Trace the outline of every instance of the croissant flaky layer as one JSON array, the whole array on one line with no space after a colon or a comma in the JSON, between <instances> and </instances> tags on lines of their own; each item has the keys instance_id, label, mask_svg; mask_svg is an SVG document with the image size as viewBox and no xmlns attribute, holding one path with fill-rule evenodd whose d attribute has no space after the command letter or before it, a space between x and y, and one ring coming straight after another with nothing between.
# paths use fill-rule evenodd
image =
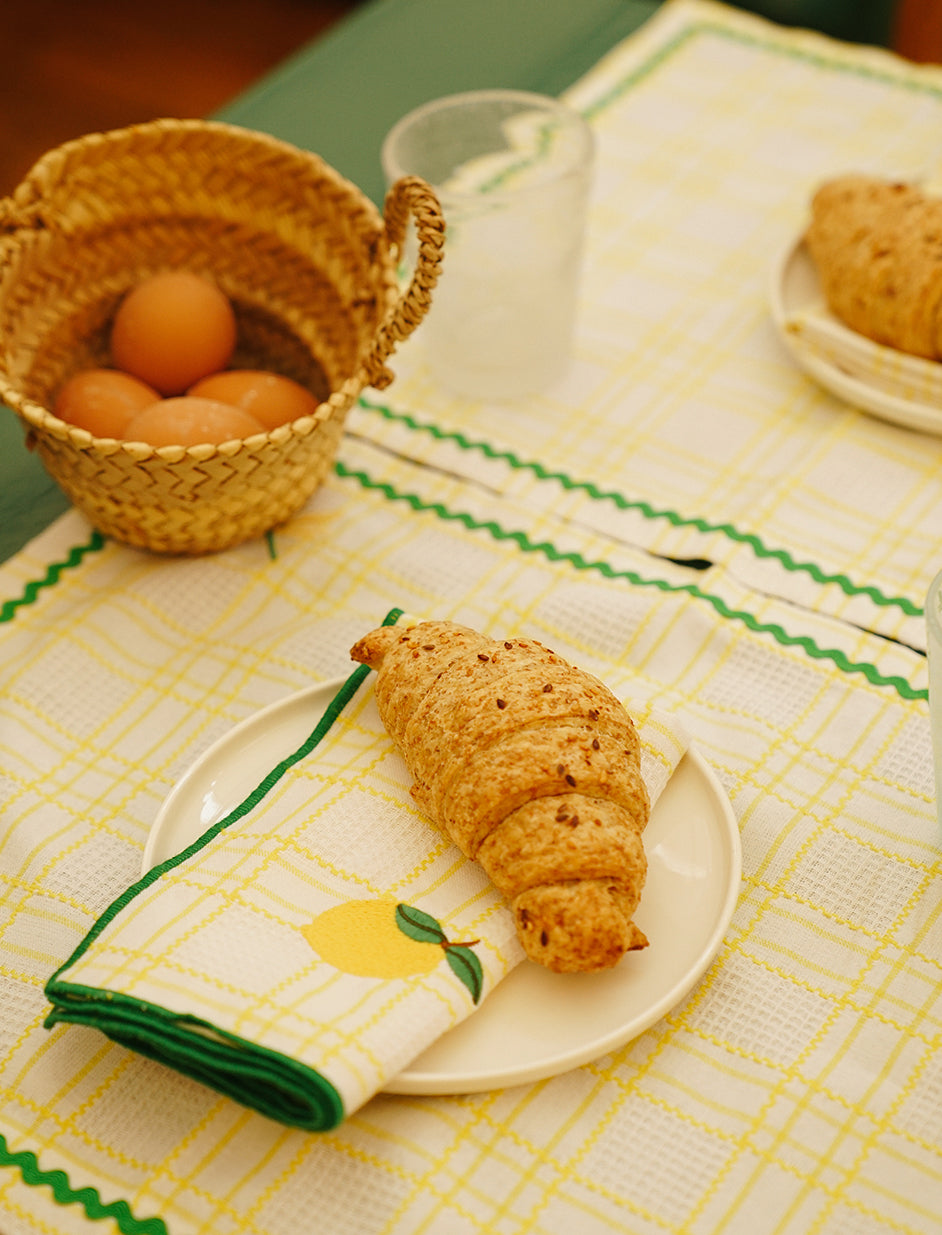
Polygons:
<instances>
[{"instance_id":1,"label":"croissant flaky layer","mask_svg":"<svg viewBox=\"0 0 942 1235\"><path fill-rule=\"evenodd\" d=\"M843 175L820 186L812 201L812 218L805 239L816 266L828 307L848 326L877 343L929 359L942 359L942 200L922 193L917 187L864 175Z\"/></svg>"},{"instance_id":2,"label":"croissant flaky layer","mask_svg":"<svg viewBox=\"0 0 942 1235\"><path fill-rule=\"evenodd\" d=\"M590 971L612 967L627 951L645 947L648 941L632 921L647 874L642 834L649 816L649 798L640 772L640 744L634 724L620 701L598 680L532 639L493 640L467 627L445 622L424 622L410 628L382 627L363 637L350 652L353 659L377 669L376 696L379 713L415 780L411 791L418 805L470 859L478 861L514 910L518 934L529 957L555 971Z\"/></svg>"}]
</instances>

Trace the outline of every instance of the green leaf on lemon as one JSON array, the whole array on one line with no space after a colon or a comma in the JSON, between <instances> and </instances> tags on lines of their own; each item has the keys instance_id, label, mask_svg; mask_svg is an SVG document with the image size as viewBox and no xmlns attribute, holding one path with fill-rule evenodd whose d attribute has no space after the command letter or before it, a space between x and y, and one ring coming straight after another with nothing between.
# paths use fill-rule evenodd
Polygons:
<instances>
[{"instance_id":1,"label":"green leaf on lemon","mask_svg":"<svg viewBox=\"0 0 942 1235\"><path fill-rule=\"evenodd\" d=\"M414 907L402 903L396 905L395 916L397 925L402 932L414 940L421 942L434 943L442 945L446 943L446 936L439 923L434 917Z\"/></svg>"},{"instance_id":2,"label":"green leaf on lemon","mask_svg":"<svg viewBox=\"0 0 942 1235\"><path fill-rule=\"evenodd\" d=\"M446 947L446 959L452 970L467 988L472 997L473 1002L477 1004L482 994L484 977L481 963L470 947L457 944Z\"/></svg>"}]
</instances>

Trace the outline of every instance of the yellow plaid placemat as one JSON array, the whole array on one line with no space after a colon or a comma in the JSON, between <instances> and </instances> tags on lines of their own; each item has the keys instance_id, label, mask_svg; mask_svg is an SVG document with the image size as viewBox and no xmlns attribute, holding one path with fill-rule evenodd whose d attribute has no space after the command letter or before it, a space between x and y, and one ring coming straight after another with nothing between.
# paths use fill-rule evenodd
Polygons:
<instances>
[{"instance_id":1,"label":"yellow plaid placemat","mask_svg":"<svg viewBox=\"0 0 942 1235\"><path fill-rule=\"evenodd\" d=\"M629 350L636 311L591 308L578 362L579 389L513 412L446 405L402 365L410 397L385 411L360 409L330 482L275 539L195 562L154 559L102 541L73 513L0 569L0 1206L0 1228L21 1235L119 1230L125 1235L291 1235L317 1228L339 1235L665 1235L931 1235L942 1215L942 908L920 603L938 541L938 466L934 441L835 407L775 351L764 324L759 248L741 228L712 307L694 297L678 319L652 299L648 349ZM166 796L197 756L242 719L304 687L348 672L347 648L393 604L496 632L525 630L604 679L644 720L655 707L677 714L729 793L743 837L743 891L720 952L698 985L649 1031L592 1063L542 1082L487 1093L431 1097L379 1094L330 1132L289 1128L82 1025L46 1027L45 985L116 897L137 879L148 829ZM612 187L598 215L613 262L589 276L675 289L675 306L699 285L693 240L673 252L655 224L711 230L702 192L711 159L745 185L733 133L774 179L749 184L737 218L790 232L808 178L874 133L876 161L897 141L900 160L918 164L936 106L933 74L742 19L716 6L673 4L584 83L613 106L600 110L602 165ZM697 210L683 217L671 151L694 159ZM677 123L659 165L654 135L700 98L705 125ZM639 230L650 242L628 271L613 242ZM779 135L776 150L757 151L750 115ZM650 193L658 165L665 177L660 214ZM643 163L637 196L622 189ZM773 177L795 169L788 192Z\"/></svg>"},{"instance_id":2,"label":"yellow plaid placemat","mask_svg":"<svg viewBox=\"0 0 942 1235\"><path fill-rule=\"evenodd\" d=\"M340 1235L491 1229L506 1215L525 1233L645 1234L697 1224L736 1235L846 1229L872 1219L925 1235L942 1209L939 1048L942 1043L942 925L924 660L913 651L706 574L691 590L689 572L568 526L538 525L543 552L500 535L515 513L489 495L472 495L412 464L388 462L373 488L354 478L333 480L310 508L279 534L276 559L258 544L198 563L155 560L94 540L72 515L0 571L4 595L24 601L1 627L4 917L0 1011L0 1153L12 1168L0 1174L0 1213L30 1232L92 1230L80 1192L93 1187L101 1205L125 1203L122 1232L293 1235L313 1219ZM348 647L374 622L384 592L415 613L435 590L437 612L493 631L526 630L605 679L645 719L655 707L676 712L730 793L743 835L743 892L718 960L683 1002L636 1041L573 1073L503 1092L447 1097L377 1096L330 1133L289 1129L82 1026L42 1027L49 1008L42 988L114 898L136 879L149 824L168 791L202 749L260 706L343 671ZM421 489L442 512L393 499Z\"/></svg>"}]
</instances>

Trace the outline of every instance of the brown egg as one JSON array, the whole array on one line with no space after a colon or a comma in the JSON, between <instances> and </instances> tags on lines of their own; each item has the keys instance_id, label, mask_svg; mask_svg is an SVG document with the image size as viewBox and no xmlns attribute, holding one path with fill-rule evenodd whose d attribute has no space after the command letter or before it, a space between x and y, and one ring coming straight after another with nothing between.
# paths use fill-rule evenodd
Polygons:
<instances>
[{"instance_id":1,"label":"brown egg","mask_svg":"<svg viewBox=\"0 0 942 1235\"><path fill-rule=\"evenodd\" d=\"M306 389L291 379L267 371L253 370L229 370L206 377L189 389L188 394L219 400L247 410L268 430L315 412L319 403Z\"/></svg>"},{"instance_id":2,"label":"brown egg","mask_svg":"<svg viewBox=\"0 0 942 1235\"><path fill-rule=\"evenodd\" d=\"M181 395L196 381L225 367L235 348L237 333L235 314L227 297L207 279L185 269L153 275L133 288L117 308L110 336L112 358L116 366L153 386L162 395Z\"/></svg>"},{"instance_id":3,"label":"brown egg","mask_svg":"<svg viewBox=\"0 0 942 1235\"><path fill-rule=\"evenodd\" d=\"M158 391L136 378L113 369L95 368L78 372L66 381L57 394L53 408L54 414L64 421L86 430L98 438L122 438L127 424L135 414L159 399Z\"/></svg>"},{"instance_id":4,"label":"brown egg","mask_svg":"<svg viewBox=\"0 0 942 1235\"><path fill-rule=\"evenodd\" d=\"M198 397L180 396L161 400L140 411L127 425L123 437L128 440L145 442L156 447L170 445L190 446L207 443L215 444L249 437L265 431L260 423L245 410L217 401Z\"/></svg>"}]
</instances>

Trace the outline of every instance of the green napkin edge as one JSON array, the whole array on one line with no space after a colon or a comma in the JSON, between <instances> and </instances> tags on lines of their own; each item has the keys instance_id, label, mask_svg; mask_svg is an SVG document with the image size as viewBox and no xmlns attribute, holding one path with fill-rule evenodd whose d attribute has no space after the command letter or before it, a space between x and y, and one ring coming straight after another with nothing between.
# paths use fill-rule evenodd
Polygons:
<instances>
[{"instance_id":1,"label":"green napkin edge","mask_svg":"<svg viewBox=\"0 0 942 1235\"><path fill-rule=\"evenodd\" d=\"M346 1115L340 1094L323 1074L279 1052L246 1041L204 1019L115 992L68 981L63 975L79 960L113 919L161 876L184 862L261 801L288 770L316 748L371 671L368 665L359 665L344 681L305 741L291 754L277 764L239 805L199 836L191 845L154 867L122 893L101 914L65 962L47 980L44 991L52 1006L43 1023L47 1029L64 1022L98 1029L115 1042L162 1063L279 1122L312 1131L324 1131L337 1126ZM381 625L394 625L404 613L396 607L389 612Z\"/></svg>"}]
</instances>

